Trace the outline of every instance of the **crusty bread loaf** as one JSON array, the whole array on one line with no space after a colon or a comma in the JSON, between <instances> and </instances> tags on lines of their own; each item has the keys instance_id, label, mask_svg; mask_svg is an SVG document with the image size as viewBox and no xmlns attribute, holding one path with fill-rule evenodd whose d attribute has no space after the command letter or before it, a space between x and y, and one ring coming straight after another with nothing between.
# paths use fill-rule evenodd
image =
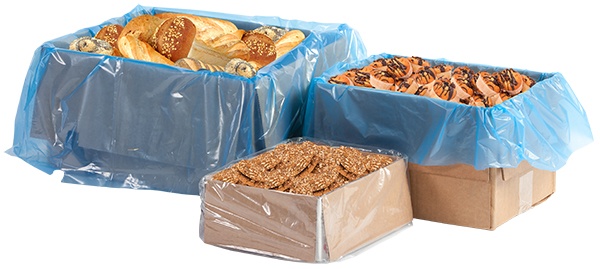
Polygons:
<instances>
[{"instance_id":1,"label":"crusty bread loaf","mask_svg":"<svg viewBox=\"0 0 600 269\"><path fill-rule=\"evenodd\" d=\"M152 46L145 42L140 40L132 35L124 35L119 38L118 42L118 46L123 56L128 58L147 61L164 64L173 65L173 61L169 59L155 50Z\"/></svg>"},{"instance_id":2,"label":"crusty bread loaf","mask_svg":"<svg viewBox=\"0 0 600 269\"><path fill-rule=\"evenodd\" d=\"M283 55L288 52L299 44L305 39L305 36L303 32L299 30L290 30L281 37L275 43L276 56L277 58L282 56Z\"/></svg>"},{"instance_id":3,"label":"crusty bread loaf","mask_svg":"<svg viewBox=\"0 0 600 269\"><path fill-rule=\"evenodd\" d=\"M164 19L151 15L147 14L143 14L136 17L129 21L124 27L119 37L126 35L130 35L137 38L141 41L151 44L152 40L151 39L155 32L157 28L164 20Z\"/></svg>"}]
</instances>

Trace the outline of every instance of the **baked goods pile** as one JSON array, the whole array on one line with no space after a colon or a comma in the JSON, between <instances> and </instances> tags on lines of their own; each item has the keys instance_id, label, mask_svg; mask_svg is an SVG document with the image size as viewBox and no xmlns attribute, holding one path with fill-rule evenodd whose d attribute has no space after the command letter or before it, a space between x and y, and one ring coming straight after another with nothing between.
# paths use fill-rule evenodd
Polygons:
<instances>
[{"instance_id":1,"label":"baked goods pile","mask_svg":"<svg viewBox=\"0 0 600 269\"><path fill-rule=\"evenodd\" d=\"M309 141L279 144L274 149L260 154L252 158L242 160L225 169L214 174L211 179L237 184L300 194L319 196L386 166L393 162L393 158L387 155L365 152L352 147L344 146L335 147L317 144Z\"/></svg>"},{"instance_id":2,"label":"baked goods pile","mask_svg":"<svg viewBox=\"0 0 600 269\"><path fill-rule=\"evenodd\" d=\"M255 76L257 70L267 65L292 49L304 40L305 36L302 31L295 29L286 29L274 26L261 26L255 29L248 30L240 29L232 22L225 20L180 13L161 13L153 15L144 14L130 20L126 25L113 24L105 25L94 37L86 36L74 39L68 48L72 50L110 55L165 64L172 65L196 71L202 69L213 71L222 71L247 77Z\"/></svg>"},{"instance_id":3,"label":"baked goods pile","mask_svg":"<svg viewBox=\"0 0 600 269\"><path fill-rule=\"evenodd\" d=\"M480 71L476 72L467 66L454 66L447 64L433 65L428 61L416 56L408 57L393 56L389 58L380 58L361 68L355 68L348 70L341 74L329 78L328 82L334 84L345 84L394 91L440 99L448 101L458 102L469 105L484 107L491 107L521 93L526 91L536 83L531 77L509 68L496 72Z\"/></svg>"}]
</instances>

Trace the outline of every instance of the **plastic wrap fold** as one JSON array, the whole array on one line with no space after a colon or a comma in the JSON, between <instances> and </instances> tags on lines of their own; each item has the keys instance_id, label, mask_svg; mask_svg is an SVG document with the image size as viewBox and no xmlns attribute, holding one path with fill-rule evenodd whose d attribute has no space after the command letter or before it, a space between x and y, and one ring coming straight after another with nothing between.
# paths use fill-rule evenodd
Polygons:
<instances>
[{"instance_id":1,"label":"plastic wrap fold","mask_svg":"<svg viewBox=\"0 0 600 269\"><path fill-rule=\"evenodd\" d=\"M469 164L477 169L515 167L524 159L538 169L554 171L562 167L574 151L592 142L593 138L585 111L561 73L545 73L514 69L533 78L537 83L527 91L490 108L472 106L404 93L328 83L328 79L349 69L362 67L381 57L389 58L393 56L384 53L353 62L337 64L314 79L310 87L303 136L342 141L398 150L408 156L410 162L425 165ZM499 67L447 61L442 59L427 59L433 65L444 63L456 66L468 66L476 72L482 70L494 72L505 68Z\"/></svg>"},{"instance_id":2,"label":"plastic wrap fold","mask_svg":"<svg viewBox=\"0 0 600 269\"><path fill-rule=\"evenodd\" d=\"M366 50L357 32L343 24L327 24L282 19L277 17L245 16L199 11L137 6L124 16L108 20L100 25L84 29L44 43L35 52L25 80L16 117L14 143L9 152L48 174L56 170L64 171L63 182L114 187L150 189L189 194L198 194L198 182L202 176L235 159L272 145L301 132L307 89L312 78L338 62L353 61L365 57ZM202 70L195 72L171 66L117 57L77 52L67 49L70 42L79 36L92 36L108 23L126 24L129 20L142 14L154 14L162 12L177 12L224 19L235 23L239 29L251 30L261 25L270 25L302 30L306 36L304 41L288 53L258 71L256 77L246 78L225 73Z\"/></svg>"},{"instance_id":3,"label":"plastic wrap fold","mask_svg":"<svg viewBox=\"0 0 600 269\"><path fill-rule=\"evenodd\" d=\"M206 175L200 183L201 210L200 237L205 243L233 250L246 252L289 260L308 262L330 262L354 256L363 251L369 246L411 225L413 216L407 176L407 158L396 151L364 147L331 141L294 138L281 143L295 143L310 140L316 143L335 147L341 145L352 146L362 151L390 155L394 160L391 164L354 181L348 183L321 196L303 195L224 182L213 179L214 172ZM255 154L271 150L266 149ZM250 155L243 159L254 157Z\"/></svg>"}]
</instances>

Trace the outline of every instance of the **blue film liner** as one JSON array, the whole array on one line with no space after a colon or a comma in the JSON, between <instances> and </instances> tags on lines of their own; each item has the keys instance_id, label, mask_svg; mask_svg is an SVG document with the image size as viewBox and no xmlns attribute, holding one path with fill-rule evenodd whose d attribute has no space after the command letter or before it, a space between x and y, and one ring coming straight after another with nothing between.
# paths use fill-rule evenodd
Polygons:
<instances>
[{"instance_id":1,"label":"blue film liner","mask_svg":"<svg viewBox=\"0 0 600 269\"><path fill-rule=\"evenodd\" d=\"M593 138L585 111L561 73L545 73L514 69L538 81L531 89L495 106L488 108L473 106L403 93L353 86L331 84L327 82L329 78L352 68L360 68L379 58L389 58L394 55L384 53L353 62L341 63L333 66L312 81L309 91L303 135L320 139L334 139L341 142L354 143L397 150L407 155L410 162L422 165L438 165L469 164L477 169L515 167L524 160L539 169L555 171L562 167L574 151L592 142ZM443 63L455 66L468 66L476 72L482 70L494 72L505 68L499 67L447 61L443 59L426 59L433 65Z\"/></svg>"},{"instance_id":2,"label":"blue film liner","mask_svg":"<svg viewBox=\"0 0 600 269\"><path fill-rule=\"evenodd\" d=\"M191 10L136 6L133 10L121 17L110 19L100 25L86 28L44 43L34 53L24 84L15 122L14 145L6 152L22 159L33 166L49 174L56 170L64 171L63 182L102 186L157 190L198 195L198 182L202 177L229 162L275 144L301 133L308 86L312 78L339 62L354 61L366 57L366 50L358 33L345 24L327 24L260 16L246 16ZM155 14L164 12L178 12L229 20L242 29L251 30L263 24L302 30L306 36L304 41L288 53L258 71L256 77L246 78L222 72L193 71L155 63L117 57L68 50L69 43L80 36L93 36L105 25L113 23L124 25L133 18L143 14Z\"/></svg>"}]
</instances>

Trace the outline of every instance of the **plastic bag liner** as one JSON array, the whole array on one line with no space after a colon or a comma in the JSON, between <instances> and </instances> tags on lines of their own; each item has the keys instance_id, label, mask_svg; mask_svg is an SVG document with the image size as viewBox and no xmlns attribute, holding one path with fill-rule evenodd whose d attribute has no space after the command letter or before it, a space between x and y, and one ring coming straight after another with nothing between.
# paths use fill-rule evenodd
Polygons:
<instances>
[{"instance_id":1,"label":"plastic bag liner","mask_svg":"<svg viewBox=\"0 0 600 269\"><path fill-rule=\"evenodd\" d=\"M64 171L63 182L142 189L150 189L189 194L198 194L198 181L205 174L235 159L279 142L301 132L307 90L310 80L337 62L352 61L365 57L366 50L357 32L344 24L327 24L258 16L251 17L200 11L138 6L125 15L47 42L36 50L26 77L16 117L14 143L12 148L7 151L46 173L59 169ZM85 53L68 50L69 43L77 37L95 35L104 24L115 23L124 25L133 18L143 14L154 14L163 12L178 12L225 19L234 23L241 29L251 30L261 25L270 25L305 31L306 39L290 52L260 70L254 78L246 78L221 72L183 70L176 67L117 57Z\"/></svg>"},{"instance_id":2,"label":"plastic bag liner","mask_svg":"<svg viewBox=\"0 0 600 269\"><path fill-rule=\"evenodd\" d=\"M399 92L394 92L354 86L329 84L328 78L352 68L360 68L379 58L389 58L393 56L385 53L354 62L337 64L312 81L309 92L303 136L342 141L398 150L408 156L410 162L422 165L434 165L469 164L477 169L515 167L524 159L538 169L554 171L562 167L574 151L592 142L593 138L586 114L569 85L560 73L544 73L514 69L533 78L537 83L527 91L490 108L477 107ZM455 66L467 66L476 71L500 71L505 68L448 61L441 59L426 59L433 65L443 63Z\"/></svg>"},{"instance_id":3,"label":"plastic bag liner","mask_svg":"<svg viewBox=\"0 0 600 269\"><path fill-rule=\"evenodd\" d=\"M407 158L397 151L359 146L333 141L317 140L305 138L294 138L281 143L297 143L305 141L311 141L318 144L336 147L342 145L351 146L361 151L389 155L394 161L390 164L365 176L343 185L321 196L303 195L274 190L229 183L213 179L214 172L206 175L200 183L201 211L200 236L204 243L238 251L295 261L325 263L353 257L384 239L395 235L411 225L413 218L412 208L407 176ZM254 154L242 159L253 158ZM265 149L255 155L269 150Z\"/></svg>"}]
</instances>

